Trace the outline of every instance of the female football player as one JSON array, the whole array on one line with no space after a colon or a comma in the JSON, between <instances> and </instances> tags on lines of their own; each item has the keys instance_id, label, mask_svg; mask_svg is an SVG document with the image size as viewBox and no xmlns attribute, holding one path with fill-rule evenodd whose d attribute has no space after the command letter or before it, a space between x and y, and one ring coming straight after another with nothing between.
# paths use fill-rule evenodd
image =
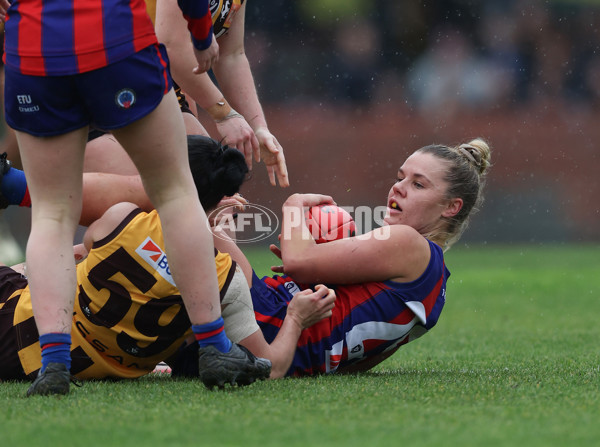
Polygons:
<instances>
[{"instance_id":1,"label":"female football player","mask_svg":"<svg viewBox=\"0 0 600 447\"><path fill-rule=\"evenodd\" d=\"M467 225L469 217L483 201L482 191L490 162L491 149L481 138L456 146L432 145L420 148L407 158L398 171L397 179L388 192L385 226L364 234L320 244L316 244L303 217L306 209L316 205L334 203L331 197L314 194L294 194L284 203L280 247L271 246L272 251L281 258L283 265L272 269L285 275L259 279L234 243L223 238L215 238L215 246L228 253L241 265L250 283L255 314L267 342L277 335L280 321L285 318L287 302L295 292L309 288L311 284L324 283L336 291L336 304L331 317L303 330L288 375L365 371L392 354L401 346L423 335L436 324L445 302L447 280L450 274L445 264L443 253L457 241Z\"/></svg>"}]
</instances>

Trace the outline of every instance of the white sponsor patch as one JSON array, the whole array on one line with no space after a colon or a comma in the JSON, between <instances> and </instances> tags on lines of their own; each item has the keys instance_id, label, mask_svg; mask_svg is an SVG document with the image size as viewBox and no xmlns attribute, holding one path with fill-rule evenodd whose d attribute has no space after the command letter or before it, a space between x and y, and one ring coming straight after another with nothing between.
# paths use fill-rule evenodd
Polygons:
<instances>
[{"instance_id":1,"label":"white sponsor patch","mask_svg":"<svg viewBox=\"0 0 600 447\"><path fill-rule=\"evenodd\" d=\"M136 253L158 272L164 279L174 286L176 286L171 274L167 260L166 254L162 250L150 237L147 237L141 245L136 249Z\"/></svg>"}]
</instances>

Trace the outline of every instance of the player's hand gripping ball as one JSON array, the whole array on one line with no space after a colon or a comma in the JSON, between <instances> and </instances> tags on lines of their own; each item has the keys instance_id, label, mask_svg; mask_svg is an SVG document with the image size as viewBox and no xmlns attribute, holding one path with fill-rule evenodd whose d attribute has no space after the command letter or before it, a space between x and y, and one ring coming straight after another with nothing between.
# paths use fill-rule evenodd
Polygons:
<instances>
[{"instance_id":1,"label":"player's hand gripping ball","mask_svg":"<svg viewBox=\"0 0 600 447\"><path fill-rule=\"evenodd\" d=\"M310 208L306 213L305 217L308 228L315 240L317 244L323 243L354 236L356 232L356 225L351 215L344 209L335 205L318 205Z\"/></svg>"}]
</instances>

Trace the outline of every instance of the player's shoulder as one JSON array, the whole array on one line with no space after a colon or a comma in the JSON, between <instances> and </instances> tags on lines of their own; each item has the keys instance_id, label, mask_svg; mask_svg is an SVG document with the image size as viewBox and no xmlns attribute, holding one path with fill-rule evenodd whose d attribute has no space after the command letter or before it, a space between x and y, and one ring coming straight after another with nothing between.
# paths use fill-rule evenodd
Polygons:
<instances>
[{"instance_id":1,"label":"player's shoulder","mask_svg":"<svg viewBox=\"0 0 600 447\"><path fill-rule=\"evenodd\" d=\"M140 208L136 204L129 202L122 202L111 206L103 215L100 220L104 220L108 222L119 223L129 215L133 211Z\"/></svg>"},{"instance_id":2,"label":"player's shoulder","mask_svg":"<svg viewBox=\"0 0 600 447\"><path fill-rule=\"evenodd\" d=\"M394 225L385 225L370 232L362 236L362 238L375 240L391 246L411 249L414 248L429 249L429 245L427 239L411 226L405 225L398 224Z\"/></svg>"},{"instance_id":3,"label":"player's shoulder","mask_svg":"<svg viewBox=\"0 0 600 447\"><path fill-rule=\"evenodd\" d=\"M90 249L94 242L99 241L105 238L118 228L123 225L125 219L129 216L131 216L134 211L139 210L139 213L143 213L136 204L128 202L122 202L112 206L97 220L92 223L88 228L84 236L84 243L87 249Z\"/></svg>"}]
</instances>

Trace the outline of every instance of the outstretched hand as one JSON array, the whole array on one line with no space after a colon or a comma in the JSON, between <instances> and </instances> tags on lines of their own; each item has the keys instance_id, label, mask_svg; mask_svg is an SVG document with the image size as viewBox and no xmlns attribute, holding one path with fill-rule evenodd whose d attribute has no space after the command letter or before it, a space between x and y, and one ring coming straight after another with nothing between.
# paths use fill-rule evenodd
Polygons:
<instances>
[{"instance_id":1,"label":"outstretched hand","mask_svg":"<svg viewBox=\"0 0 600 447\"><path fill-rule=\"evenodd\" d=\"M258 140L254 132L243 116L239 115L234 117L216 122L216 127L219 134L223 139L225 144L231 147L234 147L244 154L245 160L249 170L252 170L252 165L253 157L256 162L260 162L259 144Z\"/></svg>"},{"instance_id":2,"label":"outstretched hand","mask_svg":"<svg viewBox=\"0 0 600 447\"><path fill-rule=\"evenodd\" d=\"M274 135L270 133L267 128L262 127L257 129L255 132L260 148L260 157L265 164L271 185L276 187L276 178L281 187L289 187L289 182L288 173L285 158L282 147Z\"/></svg>"}]
</instances>

